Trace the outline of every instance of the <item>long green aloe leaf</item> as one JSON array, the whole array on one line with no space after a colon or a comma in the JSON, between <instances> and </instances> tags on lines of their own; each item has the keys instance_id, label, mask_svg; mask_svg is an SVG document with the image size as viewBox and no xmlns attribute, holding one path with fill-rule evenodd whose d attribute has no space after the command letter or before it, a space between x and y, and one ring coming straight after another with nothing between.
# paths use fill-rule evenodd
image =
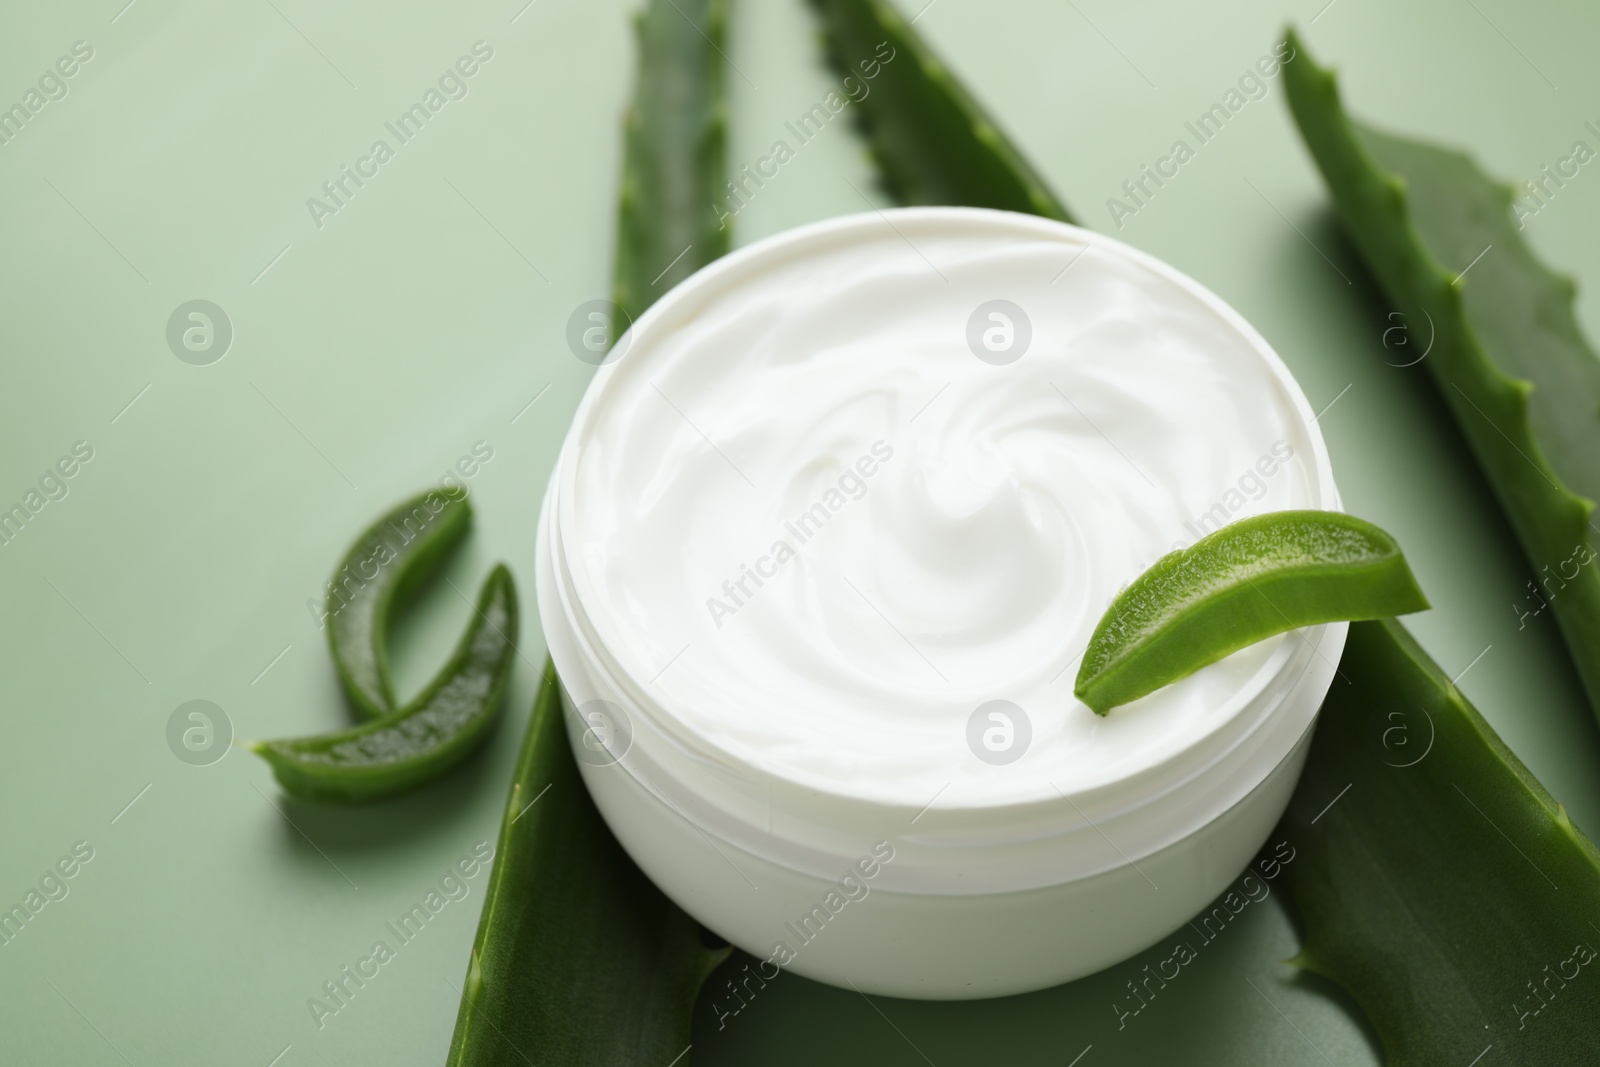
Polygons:
<instances>
[{"instance_id":1,"label":"long green aloe leaf","mask_svg":"<svg viewBox=\"0 0 1600 1067\"><path fill-rule=\"evenodd\" d=\"M854 102L848 105L866 135L887 190L899 203L990 207L1074 221L1067 210L979 104L949 72L888 0L811 0L822 21L824 43L830 64L845 80L844 89Z\"/></svg>"},{"instance_id":2,"label":"long green aloe leaf","mask_svg":"<svg viewBox=\"0 0 1600 1067\"><path fill-rule=\"evenodd\" d=\"M449 1067L498 1067L529 1064L568 1067L660 1067L687 1064L691 1014L700 986L728 949L707 947L699 925L675 906L643 875L613 838L588 795L567 741L556 674L548 666L510 792L448 1060Z\"/></svg>"},{"instance_id":3,"label":"long green aloe leaf","mask_svg":"<svg viewBox=\"0 0 1600 1067\"><path fill-rule=\"evenodd\" d=\"M1410 333L1405 352L1428 353L1423 359L1521 540L1538 584L1527 615L1551 606L1593 706L1600 715L1600 571L1587 565L1594 557L1591 514L1600 493L1600 361L1581 335L1573 314L1573 282L1545 268L1523 242L1511 214L1512 189L1489 178L1463 153L1378 132L1345 116L1332 72L1319 68L1291 32L1298 59L1284 68L1288 101L1305 142L1326 180L1342 223Z\"/></svg>"},{"instance_id":4,"label":"long green aloe leaf","mask_svg":"<svg viewBox=\"0 0 1600 1067\"><path fill-rule=\"evenodd\" d=\"M646 878L614 839L587 793L567 743L554 666L547 666L503 818L496 861L472 953L447 1067L632 1067L687 1067L691 1013L704 980L731 949L710 937ZM724 167L726 128L724 85L726 0L650 0L636 22L639 63L634 96L627 115L613 297L628 325L672 285L727 251L729 238L712 207Z\"/></svg>"},{"instance_id":5,"label":"long green aloe leaf","mask_svg":"<svg viewBox=\"0 0 1600 1067\"><path fill-rule=\"evenodd\" d=\"M1350 683L1336 682L1323 708L1306 771L1280 829L1298 855L1283 871L1306 925L1306 945L1295 963L1344 985L1372 1020L1392 1067L1440 1064L1559 1064L1595 1062L1600 1039L1600 853L1398 622L1353 622L1341 666Z\"/></svg>"},{"instance_id":6,"label":"long green aloe leaf","mask_svg":"<svg viewBox=\"0 0 1600 1067\"><path fill-rule=\"evenodd\" d=\"M624 121L624 146L613 298L630 323L671 287L728 250L730 237L714 206L725 175L727 109L725 91L726 0L650 0L635 20L638 54L638 73L633 97Z\"/></svg>"}]
</instances>

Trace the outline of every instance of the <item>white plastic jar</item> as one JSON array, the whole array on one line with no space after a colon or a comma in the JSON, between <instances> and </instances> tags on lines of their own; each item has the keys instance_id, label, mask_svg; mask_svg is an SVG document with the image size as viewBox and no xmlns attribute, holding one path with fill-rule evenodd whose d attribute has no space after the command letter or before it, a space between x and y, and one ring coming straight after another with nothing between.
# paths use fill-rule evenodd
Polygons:
<instances>
[{"instance_id":1,"label":"white plastic jar","mask_svg":"<svg viewBox=\"0 0 1600 1067\"><path fill-rule=\"evenodd\" d=\"M1305 397L1268 344L1219 298L1167 265L1099 234L1035 217L975 209L915 208L833 219L778 235L724 257L663 296L619 343L581 402L545 496L537 545L539 615L564 688L570 737L595 803L630 856L686 912L759 959L765 978L783 969L868 992L933 999L996 996L1054 985L1123 960L1185 923L1249 864L1287 804L1345 639L1344 624L1308 628L1260 643L1101 718L1072 696L1078 658L1111 597L1164 553L1248 513L1339 505L1325 446Z\"/></svg>"}]
</instances>

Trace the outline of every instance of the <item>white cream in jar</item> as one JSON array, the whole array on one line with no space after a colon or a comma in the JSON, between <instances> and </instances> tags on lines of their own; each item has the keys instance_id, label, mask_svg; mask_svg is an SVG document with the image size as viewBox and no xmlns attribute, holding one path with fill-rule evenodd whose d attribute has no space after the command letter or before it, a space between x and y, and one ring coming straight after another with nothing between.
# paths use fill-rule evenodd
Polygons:
<instances>
[{"instance_id":1,"label":"white cream in jar","mask_svg":"<svg viewBox=\"0 0 1600 1067\"><path fill-rule=\"evenodd\" d=\"M591 791L619 838L651 876L702 922L777 966L899 995L972 996L1016 991L1082 974L1142 948L1201 907L1247 861L1286 800L1345 629L1323 626L1265 641L1102 718L1072 697L1077 660L1111 596L1166 551L1247 513L1338 505L1324 446L1302 394L1264 341L1217 298L1167 266L1104 237L1046 220L974 209L906 209L831 220L744 248L679 285L639 321L588 390L550 485L540 531L539 610L574 713L569 722ZM855 930L827 939L792 920L861 856L887 852L858 901L826 916ZM1103 906L1091 929L1074 927L1089 900Z\"/></svg>"}]
</instances>

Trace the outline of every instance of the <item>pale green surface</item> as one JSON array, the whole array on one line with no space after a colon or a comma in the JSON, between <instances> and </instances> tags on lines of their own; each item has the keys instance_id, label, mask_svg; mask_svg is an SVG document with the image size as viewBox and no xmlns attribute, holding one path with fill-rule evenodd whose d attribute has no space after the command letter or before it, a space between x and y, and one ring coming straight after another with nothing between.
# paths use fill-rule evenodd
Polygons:
<instances>
[{"instance_id":1,"label":"pale green surface","mask_svg":"<svg viewBox=\"0 0 1600 1067\"><path fill-rule=\"evenodd\" d=\"M438 788L368 811L326 811L283 802L263 764L236 750L211 767L185 766L166 748L166 717L187 699L215 700L245 738L328 730L345 722L333 669L304 602L363 523L485 440L496 456L473 481L478 528L444 573L468 595L492 560L505 557L531 594L533 521L546 472L591 369L568 354L562 335L570 309L607 291L619 125L631 57L625 4L545 0L450 7L368 5L346 16L297 0L264 1L223 6L150 0L82 8L14 5L0 40L0 98L10 102L78 38L97 55L0 155L0 336L5 340L0 500L7 507L78 438L97 456L0 556L0 811L0 901L8 905L79 838L97 855L0 955L0 1024L7 1063L268 1065L345 1064L442 1063L486 876L482 874L319 1032L304 1001L355 959L465 851L492 840L542 650L531 618L505 721L485 754ZM1422 373L1383 366L1384 308L1338 275L1355 271L1274 83L1117 234L1189 272L1230 301L1276 345L1318 408L1351 386L1322 420L1348 507L1396 534L1436 609L1410 621L1431 654L1455 672L1492 644L1461 686L1584 828L1600 828L1600 739L1547 617L1516 621L1527 569ZM894 1027L855 994L781 977L719 1032L703 997L692 1059L700 1065L925 1062L1047 1064L1145 1063L1371 1064L1369 1040L1339 1001L1279 964L1298 944L1277 895L1246 915L1120 1034L1110 1002L1149 956L1058 991L962 1006L877 1002ZM1104 199L1156 157L1295 19L1305 28L1323 5L1242 4L1222 15L1196 5L940 1L917 24L1013 133L1080 218L1111 231ZM1600 80L1590 54L1600 12L1578 5L1340 0L1309 28L1309 42L1344 70L1347 99L1360 117L1474 147L1493 172L1530 175L1581 139ZM752 161L827 89L808 15L795 0L735 0L732 165ZM854 135L837 122L782 171L738 219L739 242L865 205L843 178L871 191ZM305 200L480 37L496 57L320 232ZM1600 172L1588 166L1527 227L1537 248L1580 279L1584 319L1600 324ZM441 583L394 643L401 690L413 693L443 657L469 608ZM197 297L226 308L237 334L226 359L204 368L174 359L163 336L171 309Z\"/></svg>"}]
</instances>

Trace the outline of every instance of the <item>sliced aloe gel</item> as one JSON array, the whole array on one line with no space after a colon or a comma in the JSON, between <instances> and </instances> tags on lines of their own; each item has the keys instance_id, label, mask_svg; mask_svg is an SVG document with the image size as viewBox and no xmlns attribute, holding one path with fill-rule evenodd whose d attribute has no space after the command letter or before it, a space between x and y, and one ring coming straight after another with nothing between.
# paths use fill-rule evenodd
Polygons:
<instances>
[{"instance_id":1,"label":"sliced aloe gel","mask_svg":"<svg viewBox=\"0 0 1600 1067\"><path fill-rule=\"evenodd\" d=\"M1239 520L1159 560L1118 595L1097 625L1082 660L1073 692L1098 715L1146 695L1265 638L1300 627L1338 621L1377 618L1427 609L1428 605L1393 538L1376 526L1343 513L1305 510L1276 512Z\"/></svg>"}]
</instances>

